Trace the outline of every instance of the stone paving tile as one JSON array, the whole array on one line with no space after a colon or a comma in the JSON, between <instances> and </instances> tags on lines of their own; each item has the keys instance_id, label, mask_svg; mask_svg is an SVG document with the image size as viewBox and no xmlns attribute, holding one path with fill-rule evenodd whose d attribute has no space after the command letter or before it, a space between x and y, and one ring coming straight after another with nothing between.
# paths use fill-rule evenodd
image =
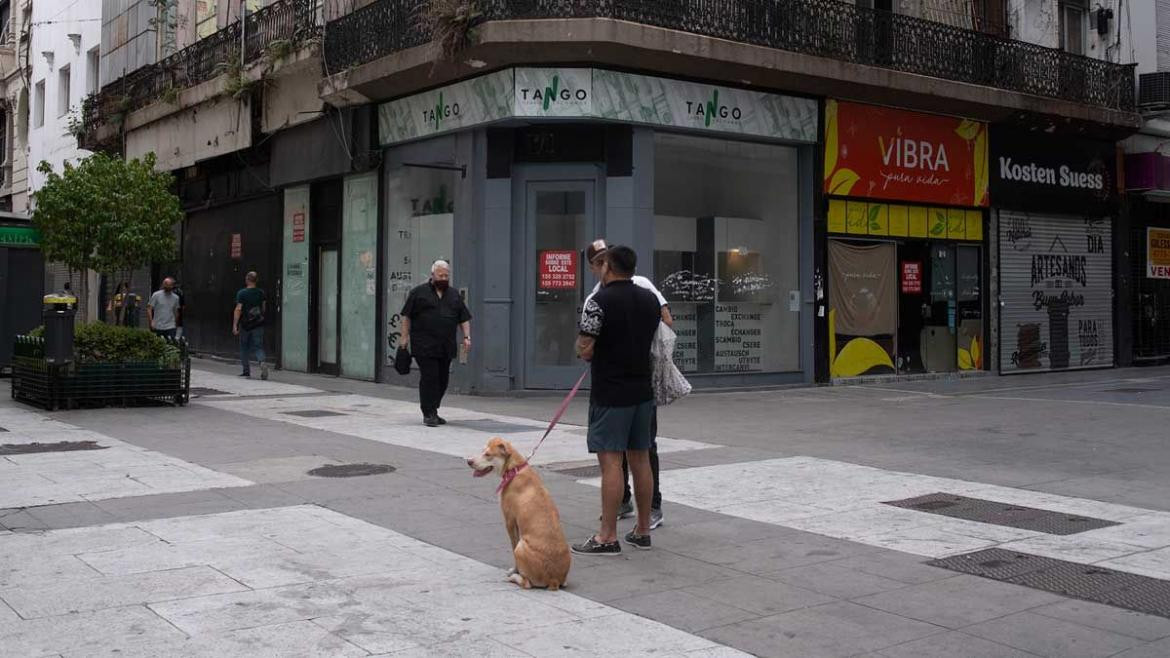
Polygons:
<instances>
[{"instance_id":1,"label":"stone paving tile","mask_svg":"<svg viewBox=\"0 0 1170 658\"><path fill-rule=\"evenodd\" d=\"M1164 658L1170 654L1170 639L1164 639L1114 654L1114 658Z\"/></svg>"},{"instance_id":2,"label":"stone paving tile","mask_svg":"<svg viewBox=\"0 0 1170 658\"><path fill-rule=\"evenodd\" d=\"M761 616L771 615L832 602L834 598L822 594L758 576L744 576L734 578L717 580L684 589L683 591L727 605L733 605Z\"/></svg>"},{"instance_id":3,"label":"stone paving tile","mask_svg":"<svg viewBox=\"0 0 1170 658\"><path fill-rule=\"evenodd\" d=\"M145 603L240 591L247 589L244 585L209 567L199 566L114 577L86 578L82 581L55 580L48 583L0 589L0 597L26 620Z\"/></svg>"},{"instance_id":4,"label":"stone paving tile","mask_svg":"<svg viewBox=\"0 0 1170 658\"><path fill-rule=\"evenodd\" d=\"M1054 656L1064 658L1090 658L1110 656L1144 643L1138 639L1085 626L1075 623L1028 612L1024 612L966 627L963 632L1008 645L1042 656Z\"/></svg>"},{"instance_id":5,"label":"stone paving tile","mask_svg":"<svg viewBox=\"0 0 1170 658\"><path fill-rule=\"evenodd\" d=\"M841 599L850 599L907 587L907 583L901 581L874 575L842 566L835 561L819 563L787 569L767 574L769 578Z\"/></svg>"},{"instance_id":6,"label":"stone paving tile","mask_svg":"<svg viewBox=\"0 0 1170 658\"><path fill-rule=\"evenodd\" d=\"M98 507L121 521L135 521L147 519L194 515L233 511L244 508L242 504L213 490L207 490L151 495L145 495L95 501Z\"/></svg>"},{"instance_id":7,"label":"stone paving tile","mask_svg":"<svg viewBox=\"0 0 1170 658\"><path fill-rule=\"evenodd\" d=\"M714 627L740 622L759 617L756 613L690 593L684 589L680 589L635 596L610 602L614 607L665 623L685 631L693 633Z\"/></svg>"},{"instance_id":8,"label":"stone paving tile","mask_svg":"<svg viewBox=\"0 0 1170 658\"><path fill-rule=\"evenodd\" d=\"M1059 596L1019 586L996 582L973 576L961 575L954 578L922 584L854 599L859 604L945 627L955 629L1063 600Z\"/></svg>"},{"instance_id":9,"label":"stone paving tile","mask_svg":"<svg viewBox=\"0 0 1170 658\"><path fill-rule=\"evenodd\" d=\"M1032 613L1063 620L1148 641L1156 640L1170 636L1170 619L1140 613L1091 602L1076 600L1065 600L1056 603L1032 609Z\"/></svg>"},{"instance_id":10,"label":"stone paving tile","mask_svg":"<svg viewBox=\"0 0 1170 658\"><path fill-rule=\"evenodd\" d=\"M884 658L935 658L945 656L952 656L966 658L1029 658L1035 655L984 639L956 631L950 631L881 650L875 654Z\"/></svg>"},{"instance_id":11,"label":"stone paving tile","mask_svg":"<svg viewBox=\"0 0 1170 658\"><path fill-rule=\"evenodd\" d=\"M497 641L535 656L562 655L568 653L579 653L591 655L644 655L650 652L668 654L708 648L709 644L700 637L676 632L664 637L661 631L670 627L626 615L606 617L559 623L537 634L491 635Z\"/></svg>"},{"instance_id":12,"label":"stone paving tile","mask_svg":"<svg viewBox=\"0 0 1170 658\"><path fill-rule=\"evenodd\" d=\"M47 528L56 529L108 524L118 520L115 516L93 503L87 501L57 505L35 507L28 510L29 514L44 524Z\"/></svg>"},{"instance_id":13,"label":"stone paving tile","mask_svg":"<svg viewBox=\"0 0 1170 658\"><path fill-rule=\"evenodd\" d=\"M130 606L20 622L16 624L0 625L0 645L9 656L37 656L57 654L74 654L80 656L92 656L126 651L136 648L145 651L174 642L186 640L186 636L173 626L142 606Z\"/></svg>"},{"instance_id":14,"label":"stone paving tile","mask_svg":"<svg viewBox=\"0 0 1170 658\"><path fill-rule=\"evenodd\" d=\"M822 657L849 656L876 651L942 632L939 627L847 602L838 602L706 630L701 635L718 642L734 646L760 656Z\"/></svg>"},{"instance_id":15,"label":"stone paving tile","mask_svg":"<svg viewBox=\"0 0 1170 658\"><path fill-rule=\"evenodd\" d=\"M645 552L623 549L625 560L607 556L574 556L574 570L590 569L589 577L571 579L570 587L573 592L601 602L607 602L628 597L702 584L740 575L731 570L663 550Z\"/></svg>"},{"instance_id":16,"label":"stone paving tile","mask_svg":"<svg viewBox=\"0 0 1170 658\"><path fill-rule=\"evenodd\" d=\"M230 631L212 636L202 636L156 645L133 648L117 652L117 658L155 658L162 655L171 658L221 658L229 656L293 656L308 658L342 658L368 656L367 652L309 621L297 621L282 624Z\"/></svg>"}]
</instances>

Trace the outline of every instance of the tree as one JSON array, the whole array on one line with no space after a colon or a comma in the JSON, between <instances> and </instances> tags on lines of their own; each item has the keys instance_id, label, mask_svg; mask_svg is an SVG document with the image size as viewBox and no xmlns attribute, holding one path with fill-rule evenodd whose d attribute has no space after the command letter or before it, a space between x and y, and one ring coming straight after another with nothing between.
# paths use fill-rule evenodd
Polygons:
<instances>
[{"instance_id":1,"label":"tree","mask_svg":"<svg viewBox=\"0 0 1170 658\"><path fill-rule=\"evenodd\" d=\"M42 161L37 169L48 178L41 189L34 193L35 207L32 220L41 233L41 248L46 260L64 263L71 271L94 271L118 275L131 272L150 263L173 258L177 246L173 227L184 217L179 200L171 191L173 177L167 172L155 172L155 155L151 153L144 158L127 161L97 153L84 159L76 166L66 162L61 174L55 173L49 163ZM87 277L82 276L82 295L87 296Z\"/></svg>"}]
</instances>

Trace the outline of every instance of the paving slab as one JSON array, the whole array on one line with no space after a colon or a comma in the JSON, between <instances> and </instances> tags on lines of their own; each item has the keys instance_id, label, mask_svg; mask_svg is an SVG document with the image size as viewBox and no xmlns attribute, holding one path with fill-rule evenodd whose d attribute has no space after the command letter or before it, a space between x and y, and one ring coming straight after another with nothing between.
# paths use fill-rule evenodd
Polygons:
<instances>
[{"instance_id":1,"label":"paving slab","mask_svg":"<svg viewBox=\"0 0 1170 658\"><path fill-rule=\"evenodd\" d=\"M1023 612L963 628L964 632L1014 647L1037 655L1073 658L1090 658L1111 656L1125 650L1144 644L1142 640L1085 626L1069 621L1049 617L1029 612Z\"/></svg>"},{"instance_id":2,"label":"paving slab","mask_svg":"<svg viewBox=\"0 0 1170 658\"><path fill-rule=\"evenodd\" d=\"M1147 641L1153 641L1170 636L1170 619L1149 615L1092 602L1076 600L1065 600L1059 602L1031 609L1032 613L1072 622L1080 625L1112 632Z\"/></svg>"},{"instance_id":3,"label":"paving slab","mask_svg":"<svg viewBox=\"0 0 1170 658\"><path fill-rule=\"evenodd\" d=\"M953 631L935 635L881 650L876 655L886 658L935 658L943 656L960 656L964 658L1030 658L1036 655L1004 645L957 631Z\"/></svg>"},{"instance_id":4,"label":"paving slab","mask_svg":"<svg viewBox=\"0 0 1170 658\"><path fill-rule=\"evenodd\" d=\"M854 599L859 604L945 627L955 629L1063 600L1058 596L1023 587L996 582L973 576L961 575L957 577L903 588Z\"/></svg>"},{"instance_id":5,"label":"paving slab","mask_svg":"<svg viewBox=\"0 0 1170 658\"><path fill-rule=\"evenodd\" d=\"M714 627L721 626L758 618L760 614L691 593L683 589L677 589L619 599L611 602L613 606L642 616L667 623L676 628L693 633Z\"/></svg>"}]
</instances>

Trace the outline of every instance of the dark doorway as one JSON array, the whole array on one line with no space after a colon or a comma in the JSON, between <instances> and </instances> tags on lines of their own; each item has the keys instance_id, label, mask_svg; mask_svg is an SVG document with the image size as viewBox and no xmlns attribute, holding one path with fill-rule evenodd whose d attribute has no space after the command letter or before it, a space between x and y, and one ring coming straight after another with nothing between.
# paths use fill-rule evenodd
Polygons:
<instances>
[{"instance_id":1,"label":"dark doorway","mask_svg":"<svg viewBox=\"0 0 1170 658\"><path fill-rule=\"evenodd\" d=\"M309 362L311 371L338 376L340 357L340 332L341 230L343 195L342 181L337 179L313 184L310 194L310 216L313 223L312 240L313 246L310 267L310 328L309 337L310 357Z\"/></svg>"}]
</instances>

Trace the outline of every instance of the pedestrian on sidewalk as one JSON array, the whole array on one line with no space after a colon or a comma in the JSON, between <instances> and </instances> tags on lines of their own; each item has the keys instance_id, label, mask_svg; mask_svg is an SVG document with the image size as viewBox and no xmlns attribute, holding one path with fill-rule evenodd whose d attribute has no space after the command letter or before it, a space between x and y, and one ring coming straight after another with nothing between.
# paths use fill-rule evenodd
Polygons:
<instances>
[{"instance_id":1,"label":"pedestrian on sidewalk","mask_svg":"<svg viewBox=\"0 0 1170 658\"><path fill-rule=\"evenodd\" d=\"M652 531L663 523L659 477L659 467L658 448L656 440L657 428L657 405L655 405L651 416L651 439L649 455L653 484L649 527ZM589 296L585 300L587 305L592 297L597 294L601 287L601 272L605 253L608 247L604 239L597 239L586 248L586 259L592 272L598 280ZM660 308L660 320L669 327L673 327L673 320L667 300L648 278L635 274L630 280L637 286L651 292L657 300ZM634 511L631 492L628 461L623 453L622 465L624 492L617 516L619 520L632 516Z\"/></svg>"},{"instance_id":2,"label":"pedestrian on sidewalk","mask_svg":"<svg viewBox=\"0 0 1170 658\"><path fill-rule=\"evenodd\" d=\"M400 313L403 323L401 345L409 350L418 364L420 373L419 389L420 404L425 426L436 427L448 422L437 414L448 386L451 361L457 356L456 329L461 329L463 338L462 349L469 351L471 346L470 325L471 315L459 293L450 287L450 264L443 260L436 260L431 267L431 277L427 282L411 290Z\"/></svg>"},{"instance_id":3,"label":"pedestrian on sidewalk","mask_svg":"<svg viewBox=\"0 0 1170 658\"><path fill-rule=\"evenodd\" d=\"M176 326L175 337L179 339L183 338L184 334L184 319L186 306L185 301L185 296L182 290L181 285L177 280L172 277L174 284L174 293L178 298L179 302L176 314Z\"/></svg>"},{"instance_id":4,"label":"pedestrian on sidewalk","mask_svg":"<svg viewBox=\"0 0 1170 658\"><path fill-rule=\"evenodd\" d=\"M139 323L139 306L141 302L140 296L131 292L128 281L123 281L118 284L115 294L107 306L107 311L110 315L113 324L119 326L137 327Z\"/></svg>"},{"instance_id":5,"label":"pedestrian on sidewalk","mask_svg":"<svg viewBox=\"0 0 1170 658\"><path fill-rule=\"evenodd\" d=\"M233 315L233 335L239 336L242 371L239 377L250 377L250 359L253 354L260 365L261 380L268 380L269 371L263 348L263 330L267 308L265 292L257 286L258 276L256 272L250 270L245 277L245 287L237 291L235 308Z\"/></svg>"},{"instance_id":6,"label":"pedestrian on sidewalk","mask_svg":"<svg viewBox=\"0 0 1170 658\"><path fill-rule=\"evenodd\" d=\"M621 464L624 453L632 473L637 513L635 528L625 535L625 541L636 548L649 549L651 545L649 521L652 483L649 460L654 396L652 385L651 345L661 318L661 307L654 294L632 282L637 260L635 251L625 246L612 246L605 251L601 268L602 288L588 299L583 309L576 347L579 357L591 364L592 383L587 436L588 450L597 455L602 474L601 494L602 504L600 528L596 534L571 547L574 553L594 555L617 555L622 551L617 536L617 512L622 497Z\"/></svg>"},{"instance_id":7,"label":"pedestrian on sidewalk","mask_svg":"<svg viewBox=\"0 0 1170 658\"><path fill-rule=\"evenodd\" d=\"M167 338L174 338L176 331L176 323L180 301L179 296L174 293L174 280L169 277L163 279L162 289L153 292L147 306L148 323L151 330L157 335Z\"/></svg>"}]
</instances>

